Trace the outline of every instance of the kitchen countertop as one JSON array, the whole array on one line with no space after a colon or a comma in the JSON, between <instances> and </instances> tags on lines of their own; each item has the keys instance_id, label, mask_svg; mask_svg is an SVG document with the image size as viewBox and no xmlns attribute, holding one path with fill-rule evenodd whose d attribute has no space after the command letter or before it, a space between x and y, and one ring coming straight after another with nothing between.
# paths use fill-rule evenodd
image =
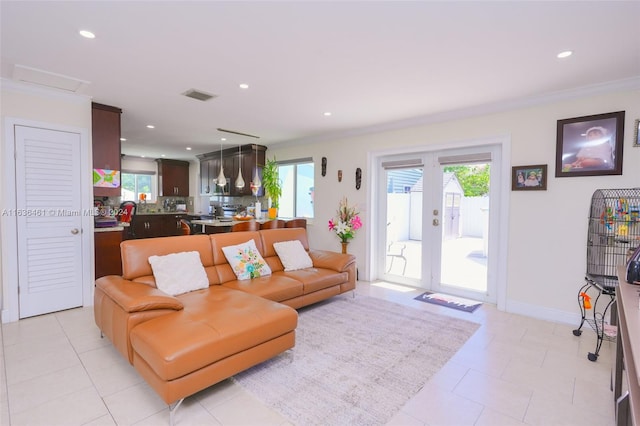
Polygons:
<instances>
[{"instance_id":1,"label":"kitchen countertop","mask_svg":"<svg viewBox=\"0 0 640 426\"><path fill-rule=\"evenodd\" d=\"M129 223L123 222L119 222L117 226L107 227L94 227L94 233L109 232L114 232L123 231L125 227L129 227L130 225Z\"/></svg>"},{"instance_id":2,"label":"kitchen countertop","mask_svg":"<svg viewBox=\"0 0 640 426\"><path fill-rule=\"evenodd\" d=\"M135 213L137 214L135 215L174 215L178 214L183 215L193 215L193 213L182 211L139 211Z\"/></svg>"},{"instance_id":3,"label":"kitchen countertop","mask_svg":"<svg viewBox=\"0 0 640 426\"><path fill-rule=\"evenodd\" d=\"M191 223L197 225L211 226L222 227L229 227L233 225L242 222L240 221L223 221L215 219L199 219L201 220L195 219L197 220L191 220Z\"/></svg>"}]
</instances>

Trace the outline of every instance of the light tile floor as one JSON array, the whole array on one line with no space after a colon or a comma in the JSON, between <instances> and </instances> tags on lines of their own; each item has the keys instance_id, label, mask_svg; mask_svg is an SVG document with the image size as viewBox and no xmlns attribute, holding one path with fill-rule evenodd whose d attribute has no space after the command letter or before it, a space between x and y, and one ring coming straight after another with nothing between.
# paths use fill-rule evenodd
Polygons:
<instances>
[{"instance_id":1,"label":"light tile floor","mask_svg":"<svg viewBox=\"0 0 640 426\"><path fill-rule=\"evenodd\" d=\"M413 300L422 290L360 282L356 293L384 299L426 310L470 320L482 324L479 329L450 361L390 420L389 425L473 425L477 426L552 425L614 426L613 394L609 388L615 345L609 342L604 343L597 362L587 361L587 353L595 349L595 334L587 329L580 338L572 335L573 325L552 323L498 311L494 306L485 304L473 314L458 311ZM0 425L165 425L169 423L168 408L111 345L107 339L101 339L92 317L92 309L88 307L31 318L2 326L0 352ZM186 399L176 414L176 425L287 425L288 421L228 380Z\"/></svg>"}]
</instances>

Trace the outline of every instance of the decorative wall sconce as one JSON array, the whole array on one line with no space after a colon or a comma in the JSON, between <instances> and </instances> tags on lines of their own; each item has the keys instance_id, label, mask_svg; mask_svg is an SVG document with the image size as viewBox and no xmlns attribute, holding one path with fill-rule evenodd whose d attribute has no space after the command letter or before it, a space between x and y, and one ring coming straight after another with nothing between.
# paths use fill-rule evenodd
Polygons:
<instances>
[{"instance_id":1,"label":"decorative wall sconce","mask_svg":"<svg viewBox=\"0 0 640 426\"><path fill-rule=\"evenodd\" d=\"M361 168L357 168L356 171L356 184L355 186L357 190L359 190L361 186L361 182L362 172Z\"/></svg>"},{"instance_id":2,"label":"decorative wall sconce","mask_svg":"<svg viewBox=\"0 0 640 426\"><path fill-rule=\"evenodd\" d=\"M321 174L323 177L326 176L327 159L326 157L322 157L321 164Z\"/></svg>"},{"instance_id":3,"label":"decorative wall sconce","mask_svg":"<svg viewBox=\"0 0 640 426\"><path fill-rule=\"evenodd\" d=\"M342 170L338 170L338 182L341 182L342 180Z\"/></svg>"}]
</instances>

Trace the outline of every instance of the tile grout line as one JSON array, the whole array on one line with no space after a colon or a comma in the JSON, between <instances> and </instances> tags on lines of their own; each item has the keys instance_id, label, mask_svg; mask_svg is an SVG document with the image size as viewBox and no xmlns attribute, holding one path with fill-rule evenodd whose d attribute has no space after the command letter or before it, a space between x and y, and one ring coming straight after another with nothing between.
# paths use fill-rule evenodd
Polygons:
<instances>
[{"instance_id":1,"label":"tile grout line","mask_svg":"<svg viewBox=\"0 0 640 426\"><path fill-rule=\"evenodd\" d=\"M70 346L77 357L79 362L87 377L91 384L91 388L96 392L104 406L112 421L117 425L117 423L103 397L98 391L95 383L92 377L83 361L72 342L64 326L58 317L57 313L53 315L60 326ZM89 423L102 417L100 416L90 420Z\"/></svg>"}]
</instances>

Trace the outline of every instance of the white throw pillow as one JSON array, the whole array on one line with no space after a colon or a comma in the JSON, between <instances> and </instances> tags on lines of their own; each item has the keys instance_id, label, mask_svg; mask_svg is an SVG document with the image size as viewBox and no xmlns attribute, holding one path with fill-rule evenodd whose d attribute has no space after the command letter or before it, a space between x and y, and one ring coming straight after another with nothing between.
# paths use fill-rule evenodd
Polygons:
<instances>
[{"instance_id":1,"label":"white throw pillow","mask_svg":"<svg viewBox=\"0 0 640 426\"><path fill-rule=\"evenodd\" d=\"M313 266L312 261L302 244L299 240L293 240L291 241L279 242L272 244L286 271L291 271L308 268Z\"/></svg>"},{"instance_id":2,"label":"white throw pillow","mask_svg":"<svg viewBox=\"0 0 640 426\"><path fill-rule=\"evenodd\" d=\"M150 256L148 260L152 268L157 288L162 291L173 296L209 287L209 281L199 255L197 251L182 252L161 256Z\"/></svg>"},{"instance_id":3,"label":"white throw pillow","mask_svg":"<svg viewBox=\"0 0 640 426\"><path fill-rule=\"evenodd\" d=\"M239 245L223 247L222 250L228 262L239 280L243 280L261 277L271 275L272 271L260 254L253 239L247 242Z\"/></svg>"}]
</instances>

